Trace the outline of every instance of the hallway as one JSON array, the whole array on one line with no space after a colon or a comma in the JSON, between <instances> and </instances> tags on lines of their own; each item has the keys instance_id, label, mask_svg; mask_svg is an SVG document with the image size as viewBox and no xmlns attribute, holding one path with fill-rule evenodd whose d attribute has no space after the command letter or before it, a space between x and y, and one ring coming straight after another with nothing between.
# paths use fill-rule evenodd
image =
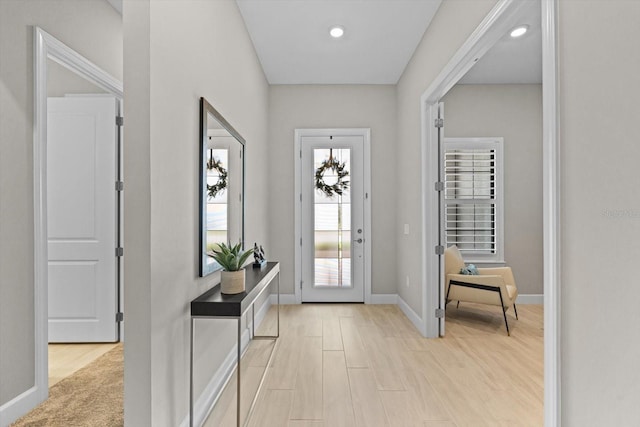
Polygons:
<instances>
[{"instance_id":1,"label":"hallway","mask_svg":"<svg viewBox=\"0 0 640 427\"><path fill-rule=\"evenodd\" d=\"M463 303L458 310L452 303L447 310L447 337L428 341L422 338L398 307L389 305L304 304L281 306L281 336L249 425L254 426L447 426L539 426L543 424L543 310L541 305L519 305L520 320L511 319L512 337L506 335L501 313L498 308ZM243 413L247 411L273 344L267 341L253 341L243 360ZM235 426L235 377L221 397L205 426ZM258 333L268 333L274 326L275 314L273 306Z\"/></svg>"}]
</instances>

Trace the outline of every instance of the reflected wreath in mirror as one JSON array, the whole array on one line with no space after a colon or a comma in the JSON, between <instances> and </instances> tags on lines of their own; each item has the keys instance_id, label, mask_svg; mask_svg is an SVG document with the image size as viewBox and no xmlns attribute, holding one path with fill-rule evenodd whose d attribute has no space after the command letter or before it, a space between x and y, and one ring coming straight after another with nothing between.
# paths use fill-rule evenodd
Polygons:
<instances>
[{"instance_id":1,"label":"reflected wreath in mirror","mask_svg":"<svg viewBox=\"0 0 640 427\"><path fill-rule=\"evenodd\" d=\"M227 179L228 173L226 169L222 166L222 160L213 158L213 150L210 150L210 154L209 159L207 163L207 169L211 171L211 170L215 170L219 175L216 184L212 185L207 184L207 191L209 197L214 198L219 194L223 193L227 187Z\"/></svg>"}]
</instances>

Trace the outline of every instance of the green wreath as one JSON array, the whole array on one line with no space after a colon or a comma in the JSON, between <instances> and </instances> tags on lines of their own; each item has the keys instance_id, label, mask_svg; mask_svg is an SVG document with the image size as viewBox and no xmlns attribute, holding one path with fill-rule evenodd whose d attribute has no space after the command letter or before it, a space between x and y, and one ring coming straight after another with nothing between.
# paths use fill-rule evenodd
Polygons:
<instances>
[{"instance_id":1,"label":"green wreath","mask_svg":"<svg viewBox=\"0 0 640 427\"><path fill-rule=\"evenodd\" d=\"M212 185L207 184L208 197L215 198L218 194L222 194L226 190L227 186L227 179L228 173L226 169L222 166L221 160L214 159L213 155L212 153L207 163L207 170L215 170L219 175L216 184Z\"/></svg>"},{"instance_id":2,"label":"green wreath","mask_svg":"<svg viewBox=\"0 0 640 427\"><path fill-rule=\"evenodd\" d=\"M336 194L338 195L342 195L343 191L347 189L349 185L349 181L343 179L349 175L349 173L345 168L345 163L341 163L330 155L329 159L323 161L315 173L315 188L325 194L326 196L331 197ZM337 181L333 185L329 185L324 182L324 175L327 170L333 171L337 176Z\"/></svg>"}]
</instances>

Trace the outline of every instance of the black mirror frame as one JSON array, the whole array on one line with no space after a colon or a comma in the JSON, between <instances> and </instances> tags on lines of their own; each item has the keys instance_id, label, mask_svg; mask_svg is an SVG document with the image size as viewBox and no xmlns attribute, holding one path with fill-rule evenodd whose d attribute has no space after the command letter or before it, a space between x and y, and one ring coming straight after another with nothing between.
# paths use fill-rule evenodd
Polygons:
<instances>
[{"instance_id":1,"label":"black mirror frame","mask_svg":"<svg viewBox=\"0 0 640 427\"><path fill-rule=\"evenodd\" d=\"M200 277L204 277L212 273L221 269L218 263L208 266L206 262L207 257L206 252L206 237L207 233L206 226L207 203L206 184L206 156L208 132L208 114L212 115L226 131L227 131L241 144L242 160L241 210L241 234L240 239L244 250L245 240L244 236L245 232L245 165L245 140L204 97L200 97L200 134L199 185L199 245L198 249L199 259L199 273Z\"/></svg>"}]
</instances>

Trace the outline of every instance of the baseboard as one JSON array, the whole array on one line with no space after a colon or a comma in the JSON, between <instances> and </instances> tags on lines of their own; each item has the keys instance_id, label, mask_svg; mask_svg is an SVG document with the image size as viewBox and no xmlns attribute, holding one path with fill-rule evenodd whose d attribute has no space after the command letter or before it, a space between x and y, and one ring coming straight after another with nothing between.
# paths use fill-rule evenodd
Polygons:
<instances>
[{"instance_id":1,"label":"baseboard","mask_svg":"<svg viewBox=\"0 0 640 427\"><path fill-rule=\"evenodd\" d=\"M530 304L534 304L543 305L544 303L544 295L542 294L519 294L516 300L516 304L526 305Z\"/></svg>"},{"instance_id":2,"label":"baseboard","mask_svg":"<svg viewBox=\"0 0 640 427\"><path fill-rule=\"evenodd\" d=\"M237 358L237 348L234 342L222 364L213 376L201 394L194 402L194 426L199 426L203 424L209 415L222 392L225 385L234 372ZM271 305L271 298L265 298L265 301L255 314L255 328L257 329L264 319ZM249 323L242 335L241 344L241 351L244 354L250 341L250 330L251 324ZM189 415L188 412L179 427L189 427Z\"/></svg>"},{"instance_id":3,"label":"baseboard","mask_svg":"<svg viewBox=\"0 0 640 427\"><path fill-rule=\"evenodd\" d=\"M280 304L283 305L297 304L296 299L294 294L280 294ZM277 304L277 298L278 298L276 294L271 294L270 297L270 301L273 305Z\"/></svg>"},{"instance_id":4,"label":"baseboard","mask_svg":"<svg viewBox=\"0 0 640 427\"><path fill-rule=\"evenodd\" d=\"M426 326L419 315L415 313L415 312L398 294L397 299L397 303L401 310L413 324L423 336L426 336Z\"/></svg>"},{"instance_id":5,"label":"baseboard","mask_svg":"<svg viewBox=\"0 0 640 427\"><path fill-rule=\"evenodd\" d=\"M371 297L371 304L389 304L396 305L398 302L398 295L396 294L372 294Z\"/></svg>"},{"instance_id":6,"label":"baseboard","mask_svg":"<svg viewBox=\"0 0 640 427\"><path fill-rule=\"evenodd\" d=\"M37 406L47 398L48 393L39 393L38 387L34 386L29 389L8 402L4 404L0 407L0 427L6 427L10 425L15 421L30 411Z\"/></svg>"}]
</instances>

